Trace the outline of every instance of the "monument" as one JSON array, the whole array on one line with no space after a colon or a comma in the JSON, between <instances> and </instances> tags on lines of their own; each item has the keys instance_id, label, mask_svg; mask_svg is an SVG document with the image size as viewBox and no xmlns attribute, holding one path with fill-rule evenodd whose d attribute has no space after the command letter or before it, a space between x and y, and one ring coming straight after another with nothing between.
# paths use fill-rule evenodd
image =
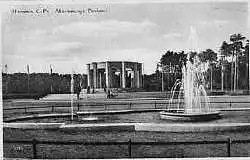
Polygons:
<instances>
[{"instance_id":1,"label":"monument","mask_svg":"<svg viewBox=\"0 0 250 160\"><path fill-rule=\"evenodd\" d=\"M96 88L94 89L103 88L138 88L142 87L142 63L125 61L106 61L104 62L94 62L87 64L87 72L88 86L91 88Z\"/></svg>"}]
</instances>

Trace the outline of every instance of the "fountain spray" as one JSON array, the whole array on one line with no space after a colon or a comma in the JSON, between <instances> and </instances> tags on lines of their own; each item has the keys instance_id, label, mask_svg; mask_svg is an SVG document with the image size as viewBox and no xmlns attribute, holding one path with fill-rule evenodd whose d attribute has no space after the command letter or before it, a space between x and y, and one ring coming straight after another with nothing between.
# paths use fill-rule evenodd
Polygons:
<instances>
[{"instance_id":1,"label":"fountain spray","mask_svg":"<svg viewBox=\"0 0 250 160\"><path fill-rule=\"evenodd\" d=\"M215 119L220 118L220 113L217 111L213 111L210 105L209 98L207 94L204 86L205 82L204 74L208 68L208 64L202 63L197 55L193 59L191 62L190 57L190 53L196 51L198 50L197 41L197 36L196 31L191 25L190 31L190 35L188 41L190 45L190 51L187 55L187 59L186 63L182 68L182 80L177 80L171 90L172 95L169 102L169 106L165 111L159 112L162 119L182 120L187 121L199 121ZM176 93L177 95L177 106L175 109L171 107L175 103L173 103Z\"/></svg>"}]
</instances>

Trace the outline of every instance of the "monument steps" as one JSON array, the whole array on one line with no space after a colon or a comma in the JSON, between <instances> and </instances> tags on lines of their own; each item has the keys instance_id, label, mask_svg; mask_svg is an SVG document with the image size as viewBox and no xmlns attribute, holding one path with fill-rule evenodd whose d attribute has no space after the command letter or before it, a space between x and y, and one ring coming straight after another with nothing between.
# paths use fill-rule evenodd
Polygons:
<instances>
[{"instance_id":1,"label":"monument steps","mask_svg":"<svg viewBox=\"0 0 250 160\"><path fill-rule=\"evenodd\" d=\"M41 100L58 100L71 99L72 94L71 96L71 94L51 94L47 95L47 96L40 99ZM75 101L77 99L77 95L75 94L73 94L73 98Z\"/></svg>"},{"instance_id":2,"label":"monument steps","mask_svg":"<svg viewBox=\"0 0 250 160\"><path fill-rule=\"evenodd\" d=\"M50 94L45 97L39 99L41 100L71 100L71 96L72 96L71 94ZM106 98L106 93L102 92L104 93L99 92L101 93L95 92L97 93L89 94L83 93L81 92L79 96L80 99L91 99ZM77 94L73 94L73 98L73 100L77 100Z\"/></svg>"}]
</instances>

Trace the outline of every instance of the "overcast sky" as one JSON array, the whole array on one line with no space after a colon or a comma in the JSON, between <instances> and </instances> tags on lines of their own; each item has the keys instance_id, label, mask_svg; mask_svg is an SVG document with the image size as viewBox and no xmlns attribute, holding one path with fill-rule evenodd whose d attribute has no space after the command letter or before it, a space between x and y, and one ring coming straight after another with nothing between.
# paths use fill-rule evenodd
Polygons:
<instances>
[{"instance_id":1,"label":"overcast sky","mask_svg":"<svg viewBox=\"0 0 250 160\"><path fill-rule=\"evenodd\" d=\"M40 14L22 13L17 14L11 13L11 9L2 16L2 40L3 64L7 64L9 72L26 72L26 65L29 64L30 68L30 72L49 72L49 66L51 63L54 72L65 73L70 73L72 69L77 73L86 73L86 64L95 61L105 61L109 60L128 61L137 61L144 64L144 72L148 74L152 73L156 70L156 65L163 53L167 49L179 51L188 49L188 40L191 25L196 30L199 49L205 49L210 48L217 51L223 40L229 40L229 35L235 33L241 33L246 36L248 28L248 7L247 3L144 3L127 3L125 4L104 4L72 5L40 6L49 10L49 13ZM59 14L54 12L56 8L79 10L90 8L104 9L108 12L93 14ZM16 9L36 10L39 6L17 6Z\"/></svg>"}]
</instances>

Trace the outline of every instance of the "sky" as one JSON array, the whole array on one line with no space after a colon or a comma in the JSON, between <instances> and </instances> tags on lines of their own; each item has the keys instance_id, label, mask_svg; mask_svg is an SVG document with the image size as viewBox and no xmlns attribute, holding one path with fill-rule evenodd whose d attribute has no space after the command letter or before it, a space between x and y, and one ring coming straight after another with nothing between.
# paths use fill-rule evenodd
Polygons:
<instances>
[{"instance_id":1,"label":"sky","mask_svg":"<svg viewBox=\"0 0 250 160\"><path fill-rule=\"evenodd\" d=\"M218 51L221 44L224 40L229 41L229 35L236 33L240 33L247 36L248 26L248 4L245 2L227 2L185 3L168 3L164 2L158 3L120 3L98 4L56 5L49 5L13 6L2 15L2 64L8 66L8 72L12 73L17 72L27 72L26 66L29 65L30 72L50 72L50 64L54 72L61 73L71 73L72 69L76 73L86 74L86 63L102 61L137 61L144 64L144 73L150 74L155 71L157 63L166 50L170 50L179 51L183 50L188 51L190 48L189 42L190 36L190 27L195 30L197 45L197 50L203 50L208 48ZM54 11L57 9L80 10L97 9L106 11L105 12L87 13L82 14L78 13L58 13ZM13 13L11 9L33 11L46 9L46 13Z\"/></svg>"}]
</instances>

